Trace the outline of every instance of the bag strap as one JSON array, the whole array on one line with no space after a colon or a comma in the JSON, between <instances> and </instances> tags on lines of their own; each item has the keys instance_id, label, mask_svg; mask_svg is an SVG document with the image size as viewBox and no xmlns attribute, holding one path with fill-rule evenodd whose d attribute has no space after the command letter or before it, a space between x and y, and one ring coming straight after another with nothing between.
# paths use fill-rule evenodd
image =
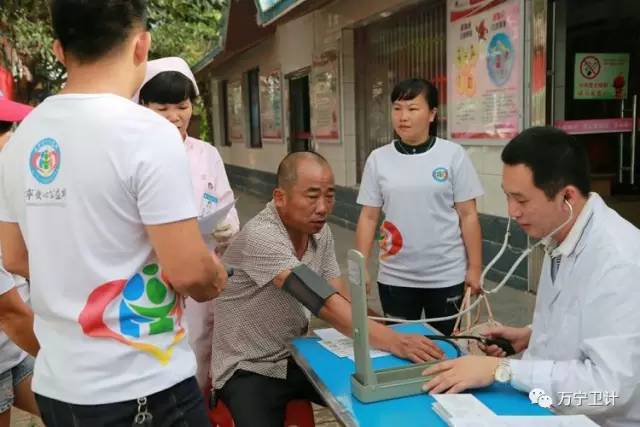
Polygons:
<instances>
[{"instance_id":1,"label":"bag strap","mask_svg":"<svg viewBox=\"0 0 640 427\"><path fill-rule=\"evenodd\" d=\"M453 330L458 332L455 333L461 332L460 327L464 328L465 331L470 329L472 325L471 320L470 311L464 315L457 317L454 326ZM465 310L470 306L471 293L469 287L466 290L459 309L459 313ZM466 328L464 327L463 320L463 316L466 320Z\"/></svg>"}]
</instances>

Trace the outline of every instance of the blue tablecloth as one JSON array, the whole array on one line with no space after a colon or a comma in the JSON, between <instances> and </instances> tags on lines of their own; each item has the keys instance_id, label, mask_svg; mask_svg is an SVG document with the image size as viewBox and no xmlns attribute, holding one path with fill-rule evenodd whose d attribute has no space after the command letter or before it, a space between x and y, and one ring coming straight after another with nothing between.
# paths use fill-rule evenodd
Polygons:
<instances>
[{"instance_id":1,"label":"blue tablecloth","mask_svg":"<svg viewBox=\"0 0 640 427\"><path fill-rule=\"evenodd\" d=\"M413 426L446 427L446 423L430 408L434 399L426 394L371 403L361 403L351 393L351 376L355 369L354 362L347 358L339 358L320 345L317 338L307 337L294 340L292 344L294 357L314 383L338 418L347 425L358 425L364 427L388 427ZM472 391L477 398L498 415L550 415L551 412L531 403L527 395L516 390L509 385L495 384L486 388ZM410 363L394 356L387 356L373 359L373 369L399 366ZM422 325L411 324L395 326L399 332L428 334L432 332ZM448 357L455 357L455 352L451 346L445 342L437 344L444 350Z\"/></svg>"}]
</instances>

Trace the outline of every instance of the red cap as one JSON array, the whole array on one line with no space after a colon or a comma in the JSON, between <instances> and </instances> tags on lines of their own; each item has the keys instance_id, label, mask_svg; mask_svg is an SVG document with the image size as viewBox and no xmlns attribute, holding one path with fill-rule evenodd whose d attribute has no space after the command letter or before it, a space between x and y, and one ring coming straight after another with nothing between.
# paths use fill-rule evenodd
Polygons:
<instances>
[{"instance_id":1,"label":"red cap","mask_svg":"<svg viewBox=\"0 0 640 427\"><path fill-rule=\"evenodd\" d=\"M5 97L0 94L0 121L14 122L18 122L23 120L27 114L34 108L28 105L12 101Z\"/></svg>"}]
</instances>

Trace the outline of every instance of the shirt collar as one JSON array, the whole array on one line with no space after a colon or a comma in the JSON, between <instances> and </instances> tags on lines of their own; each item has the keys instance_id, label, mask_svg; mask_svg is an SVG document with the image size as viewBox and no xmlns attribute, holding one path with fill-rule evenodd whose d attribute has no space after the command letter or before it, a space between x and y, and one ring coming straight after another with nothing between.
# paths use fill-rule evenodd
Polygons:
<instances>
[{"instance_id":1,"label":"shirt collar","mask_svg":"<svg viewBox=\"0 0 640 427\"><path fill-rule=\"evenodd\" d=\"M600 196L596 193L592 192L576 220L569 233L560 245L550 237L545 238L544 245L547 252L552 257L562 256L564 257L568 256L574 252L584 233L585 229L593 214L594 205L600 200Z\"/></svg>"}]
</instances>

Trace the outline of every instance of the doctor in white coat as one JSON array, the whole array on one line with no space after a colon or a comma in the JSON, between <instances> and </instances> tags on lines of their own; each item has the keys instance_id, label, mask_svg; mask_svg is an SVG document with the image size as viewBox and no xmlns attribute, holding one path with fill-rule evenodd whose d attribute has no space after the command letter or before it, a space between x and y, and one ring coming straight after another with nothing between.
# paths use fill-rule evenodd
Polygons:
<instances>
[{"instance_id":1,"label":"doctor in white coat","mask_svg":"<svg viewBox=\"0 0 640 427\"><path fill-rule=\"evenodd\" d=\"M554 411L563 414L584 414L600 425L608 427L640 426L640 231L607 206L598 194L590 192L588 158L582 145L560 130L549 128L530 128L515 138L503 150L503 188L507 197L509 213L531 238L545 238L546 255L542 269L532 326L522 328L502 327L493 330L490 335L508 339L517 351L524 351L521 360L502 358L506 355L496 345L486 348L487 356L468 356L441 363L425 371L424 375L436 375L423 386L430 393L456 393L467 389L487 386L495 381L508 383L526 393L538 388L552 399Z\"/></svg>"}]
</instances>

